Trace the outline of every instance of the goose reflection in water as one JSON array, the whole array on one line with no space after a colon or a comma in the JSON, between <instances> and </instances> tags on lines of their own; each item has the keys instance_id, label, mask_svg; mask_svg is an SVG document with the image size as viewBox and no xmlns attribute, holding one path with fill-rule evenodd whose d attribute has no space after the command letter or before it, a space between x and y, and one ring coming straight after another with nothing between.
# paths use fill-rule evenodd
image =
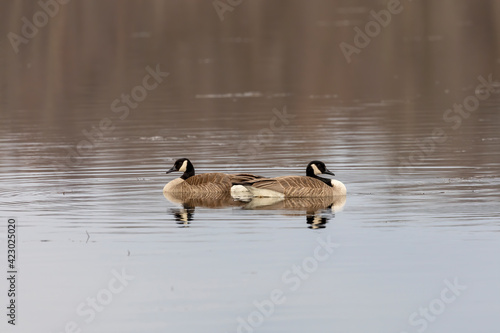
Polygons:
<instances>
[{"instance_id":1,"label":"goose reflection in water","mask_svg":"<svg viewBox=\"0 0 500 333\"><path fill-rule=\"evenodd\" d=\"M219 208L245 206L245 202L234 200L229 193L198 193L194 194L184 193L173 193L163 192L166 199L173 203L182 205L182 208L173 208L168 212L172 213L177 223L185 227L187 227L194 218L194 212L196 207L209 208L215 209Z\"/></svg>"},{"instance_id":2,"label":"goose reflection in water","mask_svg":"<svg viewBox=\"0 0 500 333\"><path fill-rule=\"evenodd\" d=\"M335 216L335 213L342 210L346 202L346 196L321 197L317 198L259 198L255 197L234 199L229 193L213 194L215 193L205 194L164 193L165 198L171 202L177 204L181 204L183 208L174 208L170 210L176 221L180 226L187 227L194 218L194 212L196 207L209 208L213 209L231 207L239 207L244 210L276 211L285 216L305 216L308 228L315 229L325 228L329 220Z\"/></svg>"},{"instance_id":3,"label":"goose reflection in water","mask_svg":"<svg viewBox=\"0 0 500 333\"><path fill-rule=\"evenodd\" d=\"M284 216L306 216L306 221L309 228L314 229L325 228L329 220L335 216L334 214L342 210L346 202L346 196L335 196L331 197L305 198L252 198L242 209L255 210L274 210L281 211Z\"/></svg>"},{"instance_id":4,"label":"goose reflection in water","mask_svg":"<svg viewBox=\"0 0 500 333\"><path fill-rule=\"evenodd\" d=\"M168 211L173 215L175 219L177 224L187 227L193 219L194 217L194 213L195 207L191 207L182 205L184 206L181 208L173 208Z\"/></svg>"}]
</instances>

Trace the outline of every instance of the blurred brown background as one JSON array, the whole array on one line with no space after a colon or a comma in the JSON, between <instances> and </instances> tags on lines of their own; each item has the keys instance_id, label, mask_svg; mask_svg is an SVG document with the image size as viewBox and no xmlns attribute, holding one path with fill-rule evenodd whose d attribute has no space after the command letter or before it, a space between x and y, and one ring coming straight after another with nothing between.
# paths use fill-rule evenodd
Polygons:
<instances>
[{"instance_id":1,"label":"blurred brown background","mask_svg":"<svg viewBox=\"0 0 500 333\"><path fill-rule=\"evenodd\" d=\"M36 1L5 1L0 4L0 30L2 34L0 60L1 105L3 110L42 108L45 115L71 112L75 105L89 99L111 100L129 86L128 81L141 75L145 66L158 63L172 75L170 81L161 87L165 104L196 103L196 94L256 91L267 93L291 93L298 101L311 95L336 94L341 100L364 99L414 99L421 95L441 98L445 89L449 90L451 98L474 83L478 74L499 73L500 1L445 0L441 1L402 1L403 12L392 16L391 23L358 54L352 55L353 63L347 63L339 47L340 42L353 43L355 25L363 29L366 22L373 20L369 11L386 9L386 1L245 1L225 13L222 22L211 1L74 1L60 7L58 13L26 44L21 44L17 55L6 36L8 32L21 33L23 15L29 19L41 8Z\"/></svg>"}]
</instances>

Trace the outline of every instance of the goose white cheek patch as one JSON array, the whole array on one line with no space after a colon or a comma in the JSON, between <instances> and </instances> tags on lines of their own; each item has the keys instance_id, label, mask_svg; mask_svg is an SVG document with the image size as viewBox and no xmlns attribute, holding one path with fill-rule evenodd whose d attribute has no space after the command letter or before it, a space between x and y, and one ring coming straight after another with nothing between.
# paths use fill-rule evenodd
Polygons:
<instances>
[{"instance_id":1,"label":"goose white cheek patch","mask_svg":"<svg viewBox=\"0 0 500 333\"><path fill-rule=\"evenodd\" d=\"M178 170L181 172L186 172L187 166L187 160L185 160L182 165L180 169Z\"/></svg>"},{"instance_id":2,"label":"goose white cheek patch","mask_svg":"<svg viewBox=\"0 0 500 333\"><path fill-rule=\"evenodd\" d=\"M311 166L313 169L315 175L319 175L323 173L318 169L319 168L315 165L317 164L312 164Z\"/></svg>"}]
</instances>

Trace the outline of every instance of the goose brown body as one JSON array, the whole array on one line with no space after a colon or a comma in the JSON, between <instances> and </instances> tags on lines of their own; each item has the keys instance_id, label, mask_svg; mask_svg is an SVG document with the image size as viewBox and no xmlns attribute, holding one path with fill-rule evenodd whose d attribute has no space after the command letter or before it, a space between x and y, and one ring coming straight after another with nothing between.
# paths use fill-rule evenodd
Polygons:
<instances>
[{"instance_id":1,"label":"goose brown body","mask_svg":"<svg viewBox=\"0 0 500 333\"><path fill-rule=\"evenodd\" d=\"M247 174L235 174L213 173L206 173L204 174L194 175L185 180L181 178L177 178L165 185L164 192L193 194L204 193L229 193L231 188L234 183L247 182L263 177Z\"/></svg>"},{"instance_id":2,"label":"goose brown body","mask_svg":"<svg viewBox=\"0 0 500 333\"><path fill-rule=\"evenodd\" d=\"M250 186L246 186L249 191L256 196L262 195L267 193L259 190L264 190L273 191L268 193L270 197L274 191L278 196L280 194L285 197L323 197L341 195L346 195L346 189L342 183L331 186L320 180L306 176L283 176L281 177L260 179L249 182Z\"/></svg>"},{"instance_id":3,"label":"goose brown body","mask_svg":"<svg viewBox=\"0 0 500 333\"><path fill-rule=\"evenodd\" d=\"M272 178L262 178L247 182L243 184L254 196L259 197L318 197L339 196L346 195L346 186L338 180L322 178L317 175L324 173L334 175L326 167L323 162L317 161L312 161L307 167L306 172L307 176L284 176Z\"/></svg>"},{"instance_id":4,"label":"goose brown body","mask_svg":"<svg viewBox=\"0 0 500 333\"><path fill-rule=\"evenodd\" d=\"M185 208L191 208L200 207L209 208L213 208L234 207L243 206L247 203L243 202L234 200L229 192L219 192L215 193L211 192L198 192L194 193L184 192L164 192L164 197L171 202L175 203L180 204Z\"/></svg>"}]
</instances>

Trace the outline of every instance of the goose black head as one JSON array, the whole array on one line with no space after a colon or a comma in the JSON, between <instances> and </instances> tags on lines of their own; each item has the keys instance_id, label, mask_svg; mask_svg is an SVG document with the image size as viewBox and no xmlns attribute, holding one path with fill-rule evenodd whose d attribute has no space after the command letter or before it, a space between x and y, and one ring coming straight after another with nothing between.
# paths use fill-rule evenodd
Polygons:
<instances>
[{"instance_id":1,"label":"goose black head","mask_svg":"<svg viewBox=\"0 0 500 333\"><path fill-rule=\"evenodd\" d=\"M333 175L334 177L334 173L328 170L323 162L315 160L309 163L306 169L306 175L312 177L317 177L321 174L326 174Z\"/></svg>"},{"instance_id":2,"label":"goose black head","mask_svg":"<svg viewBox=\"0 0 500 333\"><path fill-rule=\"evenodd\" d=\"M173 167L166 172L166 174L177 171L182 172L183 172L183 174L180 178L184 179L184 180L194 175L195 175L195 171L194 167L190 161L186 158L182 158L180 159L179 159L175 162Z\"/></svg>"}]
</instances>

